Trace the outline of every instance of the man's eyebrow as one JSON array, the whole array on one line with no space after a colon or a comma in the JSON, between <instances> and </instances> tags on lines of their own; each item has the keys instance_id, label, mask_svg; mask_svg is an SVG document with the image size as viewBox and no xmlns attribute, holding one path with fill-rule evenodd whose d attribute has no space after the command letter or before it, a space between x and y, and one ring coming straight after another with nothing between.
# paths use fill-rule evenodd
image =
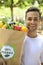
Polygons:
<instances>
[{"instance_id":1,"label":"man's eyebrow","mask_svg":"<svg viewBox=\"0 0 43 65\"><path fill-rule=\"evenodd\" d=\"M28 17L28 18L32 18L32 17ZM34 17L34 18L38 18L36 17Z\"/></svg>"},{"instance_id":2,"label":"man's eyebrow","mask_svg":"<svg viewBox=\"0 0 43 65\"><path fill-rule=\"evenodd\" d=\"M33 17L29 17L27 18L31 18Z\"/></svg>"},{"instance_id":3,"label":"man's eyebrow","mask_svg":"<svg viewBox=\"0 0 43 65\"><path fill-rule=\"evenodd\" d=\"M36 18L38 17L33 17Z\"/></svg>"}]
</instances>

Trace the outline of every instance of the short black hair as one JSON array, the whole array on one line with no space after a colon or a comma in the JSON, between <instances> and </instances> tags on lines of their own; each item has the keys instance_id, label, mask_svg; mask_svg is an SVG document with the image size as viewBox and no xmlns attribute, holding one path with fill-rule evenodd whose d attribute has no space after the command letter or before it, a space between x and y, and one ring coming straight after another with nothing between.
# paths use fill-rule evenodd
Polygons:
<instances>
[{"instance_id":1,"label":"short black hair","mask_svg":"<svg viewBox=\"0 0 43 65\"><path fill-rule=\"evenodd\" d=\"M25 17L26 18L28 12L30 12L35 11L33 12L37 11L39 14L40 19L41 18L41 14L40 10L36 7L31 7L27 9Z\"/></svg>"}]
</instances>

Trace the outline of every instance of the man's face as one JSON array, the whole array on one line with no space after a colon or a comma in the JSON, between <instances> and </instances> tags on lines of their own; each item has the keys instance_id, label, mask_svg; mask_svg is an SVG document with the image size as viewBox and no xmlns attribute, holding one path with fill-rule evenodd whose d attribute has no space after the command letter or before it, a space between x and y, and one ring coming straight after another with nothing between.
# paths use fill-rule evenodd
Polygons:
<instances>
[{"instance_id":1,"label":"man's face","mask_svg":"<svg viewBox=\"0 0 43 65\"><path fill-rule=\"evenodd\" d=\"M28 12L26 16L27 16L26 19L26 24L27 28L31 31L33 31L37 30L38 25L40 20L39 14L36 10L35 12L31 11L33 12Z\"/></svg>"}]
</instances>

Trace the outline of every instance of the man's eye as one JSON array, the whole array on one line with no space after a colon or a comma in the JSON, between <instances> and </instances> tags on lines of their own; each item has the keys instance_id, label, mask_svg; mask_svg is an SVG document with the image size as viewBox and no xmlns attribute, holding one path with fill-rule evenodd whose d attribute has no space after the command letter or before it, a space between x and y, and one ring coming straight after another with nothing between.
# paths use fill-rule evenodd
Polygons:
<instances>
[{"instance_id":1,"label":"man's eye","mask_svg":"<svg viewBox=\"0 0 43 65\"><path fill-rule=\"evenodd\" d=\"M29 18L27 19L30 21L33 19Z\"/></svg>"},{"instance_id":2,"label":"man's eye","mask_svg":"<svg viewBox=\"0 0 43 65\"><path fill-rule=\"evenodd\" d=\"M38 21L37 17L36 19L35 17L34 21Z\"/></svg>"}]
</instances>

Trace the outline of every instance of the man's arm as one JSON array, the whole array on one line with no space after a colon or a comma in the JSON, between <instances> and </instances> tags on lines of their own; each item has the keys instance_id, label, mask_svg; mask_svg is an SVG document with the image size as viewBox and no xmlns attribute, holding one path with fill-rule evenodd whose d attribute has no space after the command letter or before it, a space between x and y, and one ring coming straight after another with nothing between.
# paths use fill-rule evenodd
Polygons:
<instances>
[{"instance_id":1,"label":"man's arm","mask_svg":"<svg viewBox=\"0 0 43 65\"><path fill-rule=\"evenodd\" d=\"M43 63L40 64L43 65Z\"/></svg>"}]
</instances>

